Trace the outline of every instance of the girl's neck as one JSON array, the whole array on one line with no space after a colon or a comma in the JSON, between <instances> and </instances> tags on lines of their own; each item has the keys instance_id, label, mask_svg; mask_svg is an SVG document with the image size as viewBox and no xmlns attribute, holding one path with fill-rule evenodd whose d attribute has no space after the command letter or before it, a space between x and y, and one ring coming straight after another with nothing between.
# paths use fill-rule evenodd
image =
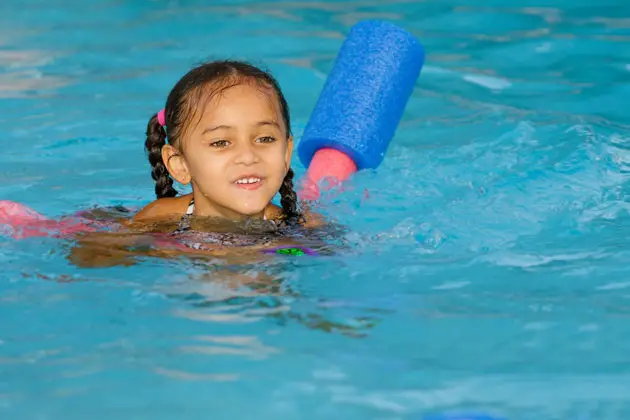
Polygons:
<instances>
[{"instance_id":1,"label":"girl's neck","mask_svg":"<svg viewBox=\"0 0 630 420\"><path fill-rule=\"evenodd\" d=\"M233 221L243 221L249 219L266 219L266 212L267 208L263 209L262 211L255 214L242 214L208 201L204 196L199 197L198 194L193 194L193 201L194 208L192 214L196 216L207 217L214 217L227 219Z\"/></svg>"}]
</instances>

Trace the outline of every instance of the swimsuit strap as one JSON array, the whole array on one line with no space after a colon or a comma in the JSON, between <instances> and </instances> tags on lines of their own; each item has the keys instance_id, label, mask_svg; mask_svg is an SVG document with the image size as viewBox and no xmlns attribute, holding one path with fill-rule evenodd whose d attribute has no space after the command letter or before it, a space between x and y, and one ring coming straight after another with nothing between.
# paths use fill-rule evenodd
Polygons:
<instances>
[{"instance_id":1,"label":"swimsuit strap","mask_svg":"<svg viewBox=\"0 0 630 420\"><path fill-rule=\"evenodd\" d=\"M194 197L190 202L186 212L186 215L192 215L194 210Z\"/></svg>"},{"instance_id":2,"label":"swimsuit strap","mask_svg":"<svg viewBox=\"0 0 630 420\"><path fill-rule=\"evenodd\" d=\"M191 200L185 214L182 216L180 220L177 229L172 233L175 234L180 233L185 231L190 230L190 217L193 213L194 209L194 199L191 199Z\"/></svg>"}]
</instances>

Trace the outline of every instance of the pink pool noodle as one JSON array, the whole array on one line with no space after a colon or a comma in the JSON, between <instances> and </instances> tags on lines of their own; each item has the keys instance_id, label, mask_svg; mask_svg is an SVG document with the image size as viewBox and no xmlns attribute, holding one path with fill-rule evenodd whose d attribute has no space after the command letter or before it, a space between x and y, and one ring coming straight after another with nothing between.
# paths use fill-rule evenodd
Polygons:
<instances>
[{"instance_id":1,"label":"pink pool noodle","mask_svg":"<svg viewBox=\"0 0 630 420\"><path fill-rule=\"evenodd\" d=\"M320 182L325 179L329 182L328 186L332 187L344 181L357 171L357 167L354 161L347 155L335 149L328 148L324 148L319 150L315 153L308 169L306 179L302 188L299 193L301 198L307 200L314 200L320 197Z\"/></svg>"},{"instance_id":2,"label":"pink pool noodle","mask_svg":"<svg viewBox=\"0 0 630 420\"><path fill-rule=\"evenodd\" d=\"M0 230L12 237L18 239L41 236L60 236L71 235L77 233L96 230L85 221L75 217L58 220L50 219L23 204L6 200L0 200Z\"/></svg>"}]
</instances>

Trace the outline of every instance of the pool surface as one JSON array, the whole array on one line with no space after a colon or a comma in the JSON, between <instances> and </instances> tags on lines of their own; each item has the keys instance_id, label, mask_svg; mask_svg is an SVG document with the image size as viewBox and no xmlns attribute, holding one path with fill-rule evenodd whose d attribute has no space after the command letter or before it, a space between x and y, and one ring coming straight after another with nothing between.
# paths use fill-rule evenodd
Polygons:
<instances>
[{"instance_id":1,"label":"pool surface","mask_svg":"<svg viewBox=\"0 0 630 420\"><path fill-rule=\"evenodd\" d=\"M0 160L0 199L20 201L53 218L96 206L140 207L153 199L153 182L143 148L147 119L162 107L169 89L191 66L207 58L240 58L270 67L286 92L298 141L347 30L360 19L387 19L413 32L427 48L426 64L382 167L357 174L341 193L326 194L322 211L346 229L343 240L348 245L333 255L317 258L281 256L260 266L226 267L241 275L263 273L275 280L272 288L232 287L217 267L198 261L141 258L134 265L84 269L70 262L71 243L47 237L19 241L0 236L0 420L202 419L416 419L439 413L485 413L511 420L594 419L630 419L630 177L630 3L621 0L407 1L239 1L3 0L0 5L0 122L3 144ZM299 177L305 172L296 155L293 163Z\"/></svg>"}]
</instances>

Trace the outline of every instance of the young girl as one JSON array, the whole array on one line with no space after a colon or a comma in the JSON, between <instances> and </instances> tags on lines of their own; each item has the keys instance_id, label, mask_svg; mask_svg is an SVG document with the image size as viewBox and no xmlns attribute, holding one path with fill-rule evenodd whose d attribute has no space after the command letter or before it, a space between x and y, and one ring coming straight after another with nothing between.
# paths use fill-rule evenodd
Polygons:
<instances>
[{"instance_id":1,"label":"young girl","mask_svg":"<svg viewBox=\"0 0 630 420\"><path fill-rule=\"evenodd\" d=\"M293 188L293 171L290 166L293 146L288 105L275 79L269 74L249 64L235 61L217 61L201 65L187 73L174 87L168 97L165 108L149 120L145 145L151 165L157 199L143 209L134 217L134 221L151 221L189 215L217 217L232 220L242 220L246 218L259 218L272 221L299 221L297 196ZM173 179L184 185L192 184L192 194L176 197L177 193L173 186ZM272 205L271 201L279 191L282 208Z\"/></svg>"},{"instance_id":2,"label":"young girl","mask_svg":"<svg viewBox=\"0 0 630 420\"><path fill-rule=\"evenodd\" d=\"M275 79L269 74L247 63L235 61L215 61L194 68L179 80L168 96L165 108L149 119L145 145L152 171L157 199L138 212L127 226L134 231L158 230L167 234L167 240L157 243L145 238L129 247L130 238L94 236L82 238L82 246L74 249L74 255L92 258L96 247L109 254L129 257L129 251L156 254L206 253L225 255L237 247L239 252L255 251L280 245L296 244L289 238L284 238L276 233L279 226L295 226L312 227L321 225L321 219L308 212L299 212L296 192L293 188L293 171L290 166L293 146L288 105ZM193 193L179 196L173 185L175 180L184 185L191 184ZM244 224L259 226L258 232L235 233L233 227ZM281 197L281 208L271 203L278 191Z\"/></svg>"}]
</instances>

